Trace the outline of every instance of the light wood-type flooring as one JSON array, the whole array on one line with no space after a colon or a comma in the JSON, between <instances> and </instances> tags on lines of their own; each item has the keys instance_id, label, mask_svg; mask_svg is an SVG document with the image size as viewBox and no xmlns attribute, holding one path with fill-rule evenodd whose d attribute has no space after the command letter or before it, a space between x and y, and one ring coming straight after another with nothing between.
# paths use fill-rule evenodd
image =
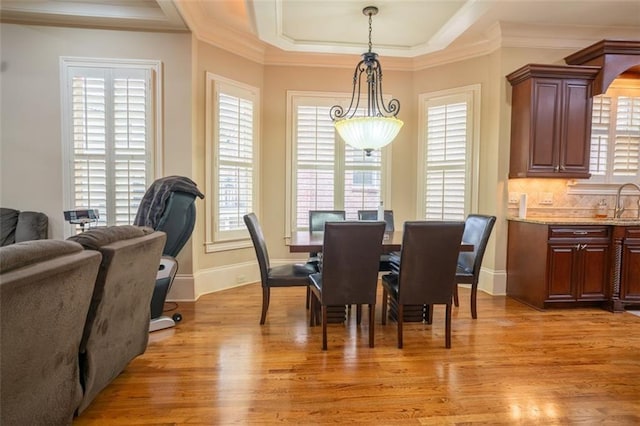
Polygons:
<instances>
[{"instance_id":1,"label":"light wood-type flooring","mask_svg":"<svg viewBox=\"0 0 640 426\"><path fill-rule=\"evenodd\" d=\"M461 307L454 308L452 349L444 348L444 306L436 306L433 324L409 323L404 327L404 349L396 349L396 322L380 325L380 304L376 305L375 348L368 348L367 308L363 309L362 325L355 325L355 312L346 324L329 324L329 351L321 351L321 326L309 328L303 288L274 288L266 324L259 326L261 291L259 283L206 295L194 303L180 303L178 309L185 319L176 327L151 333L147 352L133 361L94 401L90 407L75 420L74 425L267 425L271 424L410 425L443 425L447 424L526 425L640 425L640 317L627 313L614 314L597 308L538 312L507 297L494 297L478 292L478 320L470 318L469 289L460 288Z\"/></svg>"}]
</instances>

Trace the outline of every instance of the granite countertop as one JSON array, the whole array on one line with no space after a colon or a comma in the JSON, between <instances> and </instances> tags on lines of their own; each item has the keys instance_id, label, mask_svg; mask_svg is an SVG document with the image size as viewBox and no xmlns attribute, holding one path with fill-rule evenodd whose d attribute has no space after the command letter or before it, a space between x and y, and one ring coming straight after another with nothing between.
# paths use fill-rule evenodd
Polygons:
<instances>
[{"instance_id":1,"label":"granite countertop","mask_svg":"<svg viewBox=\"0 0 640 426\"><path fill-rule=\"evenodd\" d=\"M508 220L522 222L555 225L604 225L627 226L640 226L640 219L632 218L623 218L619 219L609 218L596 218L574 217L537 217L532 217L523 218L515 217L509 217Z\"/></svg>"}]
</instances>

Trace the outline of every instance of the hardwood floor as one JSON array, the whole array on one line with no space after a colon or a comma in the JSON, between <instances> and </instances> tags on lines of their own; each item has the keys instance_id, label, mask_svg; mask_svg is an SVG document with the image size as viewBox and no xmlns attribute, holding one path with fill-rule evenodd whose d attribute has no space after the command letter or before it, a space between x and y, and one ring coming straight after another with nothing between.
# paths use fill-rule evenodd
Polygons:
<instances>
[{"instance_id":1,"label":"hardwood floor","mask_svg":"<svg viewBox=\"0 0 640 426\"><path fill-rule=\"evenodd\" d=\"M375 348L368 348L367 312L364 308L362 325L356 326L354 316L345 324L328 325L329 350L321 351L321 326L309 328L303 288L273 289L266 325L259 326L261 290L257 284L202 296L196 303L181 303L178 310L185 317L177 327L151 333L148 349L108 386L73 424L77 425L105 424L202 425L296 423L301 424L375 424L379 425L504 424L593 424L640 425L640 317L627 313L614 314L598 309L537 311L507 298L478 294L478 320L471 320L468 289L460 288L461 307L454 308L452 349L444 348L444 306L436 306L433 325L405 323L403 349L396 348L396 323L380 324L380 304L376 305Z\"/></svg>"}]
</instances>

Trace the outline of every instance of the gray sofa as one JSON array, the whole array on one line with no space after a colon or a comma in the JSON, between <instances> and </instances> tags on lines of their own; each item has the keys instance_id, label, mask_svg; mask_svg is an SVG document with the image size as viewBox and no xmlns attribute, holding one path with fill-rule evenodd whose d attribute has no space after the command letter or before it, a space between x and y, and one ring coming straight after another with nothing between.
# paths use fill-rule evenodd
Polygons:
<instances>
[{"instance_id":1,"label":"gray sofa","mask_svg":"<svg viewBox=\"0 0 640 426\"><path fill-rule=\"evenodd\" d=\"M129 362L146 350L150 318L150 302L166 237L165 233L134 226L118 226L92 229L67 240L39 240L16 243L0 248L0 336L2 340L0 347L0 425L50 425L71 424L74 415L83 411L103 388L125 369Z\"/></svg>"},{"instance_id":2,"label":"gray sofa","mask_svg":"<svg viewBox=\"0 0 640 426\"><path fill-rule=\"evenodd\" d=\"M146 228L128 225L99 228L94 228L68 239L81 244L86 250L98 250L102 255L102 261L96 282L80 348L80 373L84 391L83 398L78 408L78 414L85 410L98 393L126 368L129 362L146 350L149 335L150 313L150 304L160 260L166 239L166 233Z\"/></svg>"},{"instance_id":3,"label":"gray sofa","mask_svg":"<svg viewBox=\"0 0 640 426\"><path fill-rule=\"evenodd\" d=\"M53 240L38 240L18 243L0 248L0 335L2 339L0 349L0 422L3 426L22 425L51 425L70 424L83 395L79 374L79 349L101 257L100 252L83 250L79 244L67 241Z\"/></svg>"},{"instance_id":4,"label":"gray sofa","mask_svg":"<svg viewBox=\"0 0 640 426\"><path fill-rule=\"evenodd\" d=\"M5 246L19 242L42 239L46 239L48 235L48 217L44 214L39 212L25 211L21 211L9 208L0 208L0 246Z\"/></svg>"}]
</instances>

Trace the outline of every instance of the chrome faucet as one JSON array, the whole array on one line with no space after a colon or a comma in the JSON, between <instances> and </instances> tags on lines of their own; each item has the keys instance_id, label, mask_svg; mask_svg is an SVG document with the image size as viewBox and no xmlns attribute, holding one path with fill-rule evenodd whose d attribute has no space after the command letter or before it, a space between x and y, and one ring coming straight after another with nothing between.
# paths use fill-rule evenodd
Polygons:
<instances>
[{"instance_id":1,"label":"chrome faucet","mask_svg":"<svg viewBox=\"0 0 640 426\"><path fill-rule=\"evenodd\" d=\"M620 218L625 209L621 204L621 193L624 187L629 186L635 187L639 191L638 208L638 219L640 219L640 186L634 183L625 183L620 186L617 191L615 206L614 213L614 218Z\"/></svg>"}]
</instances>

